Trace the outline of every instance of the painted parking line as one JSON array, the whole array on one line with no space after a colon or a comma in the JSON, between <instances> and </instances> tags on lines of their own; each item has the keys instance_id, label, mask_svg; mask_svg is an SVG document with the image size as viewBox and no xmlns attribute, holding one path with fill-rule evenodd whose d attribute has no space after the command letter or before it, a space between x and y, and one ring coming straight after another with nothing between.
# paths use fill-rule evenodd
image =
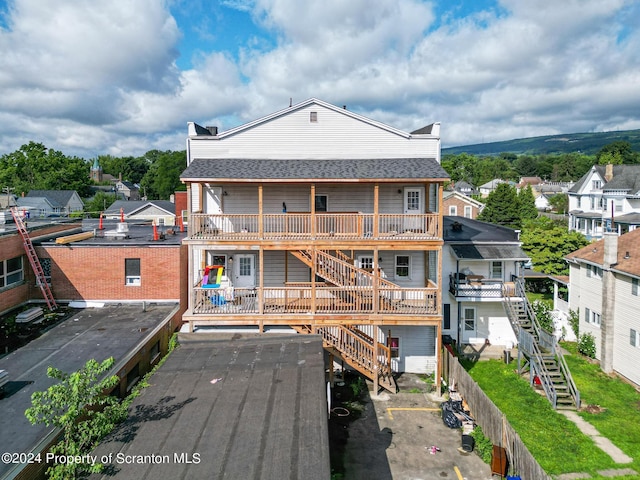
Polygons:
<instances>
[{"instance_id":1,"label":"painted parking line","mask_svg":"<svg viewBox=\"0 0 640 480\"><path fill-rule=\"evenodd\" d=\"M464 480L462 475L460 471L457 466L454 466L454 470L458 478L458 480Z\"/></svg>"},{"instance_id":2,"label":"painted parking line","mask_svg":"<svg viewBox=\"0 0 640 480\"><path fill-rule=\"evenodd\" d=\"M393 415L392 411L425 411L438 412L442 410L439 408L417 407L391 407L386 409L390 419L393 419Z\"/></svg>"}]
</instances>

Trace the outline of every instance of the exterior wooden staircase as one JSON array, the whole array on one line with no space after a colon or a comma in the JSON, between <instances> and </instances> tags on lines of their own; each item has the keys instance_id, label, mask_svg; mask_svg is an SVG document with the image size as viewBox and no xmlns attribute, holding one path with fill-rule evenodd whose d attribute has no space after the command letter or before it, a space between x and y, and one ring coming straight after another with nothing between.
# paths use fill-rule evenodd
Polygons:
<instances>
[{"instance_id":1,"label":"exterior wooden staircase","mask_svg":"<svg viewBox=\"0 0 640 480\"><path fill-rule=\"evenodd\" d=\"M531 386L538 381L555 409L576 409L580 407L580 394L576 387L555 336L541 328L533 310L525 294L524 283L522 279L517 279L515 283L515 295L511 298L505 291L504 298L504 307L511 324L518 339L518 372L523 373L529 368Z\"/></svg>"},{"instance_id":2,"label":"exterior wooden staircase","mask_svg":"<svg viewBox=\"0 0 640 480\"><path fill-rule=\"evenodd\" d=\"M378 343L375 339L353 326L334 325L330 326L314 326L305 325L301 326L292 326L298 333L307 334L319 334L323 340L323 347L329 352L340 358L357 371L374 382L374 386L380 386L393 393L397 393L397 386L391 368L391 349L385 345Z\"/></svg>"}]
</instances>

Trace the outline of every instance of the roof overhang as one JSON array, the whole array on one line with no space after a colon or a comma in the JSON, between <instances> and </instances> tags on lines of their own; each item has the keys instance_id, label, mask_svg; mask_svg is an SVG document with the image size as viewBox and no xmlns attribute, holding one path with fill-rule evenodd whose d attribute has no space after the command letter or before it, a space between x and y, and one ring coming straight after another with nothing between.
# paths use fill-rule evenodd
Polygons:
<instances>
[{"instance_id":1,"label":"roof overhang","mask_svg":"<svg viewBox=\"0 0 640 480\"><path fill-rule=\"evenodd\" d=\"M525 252L517 245L490 245L466 244L464 245L450 245L451 251L457 260L498 260L503 261L508 260L519 261L523 261L529 258Z\"/></svg>"}]
</instances>

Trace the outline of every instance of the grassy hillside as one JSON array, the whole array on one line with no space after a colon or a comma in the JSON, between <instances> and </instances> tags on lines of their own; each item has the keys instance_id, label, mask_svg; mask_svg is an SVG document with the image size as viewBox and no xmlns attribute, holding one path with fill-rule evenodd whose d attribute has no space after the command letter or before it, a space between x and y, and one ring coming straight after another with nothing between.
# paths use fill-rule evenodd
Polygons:
<instances>
[{"instance_id":1,"label":"grassy hillside","mask_svg":"<svg viewBox=\"0 0 640 480\"><path fill-rule=\"evenodd\" d=\"M626 141L630 143L633 151L640 151L640 130L603 132L593 133L579 133L533 137L497 142L446 148L442 149L442 155L466 153L476 155L498 155L504 152L519 154L529 154L533 155L578 152L588 155L597 153L603 146L616 141Z\"/></svg>"}]
</instances>

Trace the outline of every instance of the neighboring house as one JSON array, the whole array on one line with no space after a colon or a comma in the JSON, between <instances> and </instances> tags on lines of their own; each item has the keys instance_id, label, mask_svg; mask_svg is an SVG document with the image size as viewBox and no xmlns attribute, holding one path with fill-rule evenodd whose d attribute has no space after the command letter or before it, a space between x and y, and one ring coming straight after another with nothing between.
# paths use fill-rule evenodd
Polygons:
<instances>
[{"instance_id":1,"label":"neighboring house","mask_svg":"<svg viewBox=\"0 0 640 480\"><path fill-rule=\"evenodd\" d=\"M521 177L519 183L515 187L519 190L518 191L529 186L533 188L542 184L543 180L539 177Z\"/></svg>"},{"instance_id":2,"label":"neighboring house","mask_svg":"<svg viewBox=\"0 0 640 480\"><path fill-rule=\"evenodd\" d=\"M456 191L445 191L443 195L444 207L444 212L450 216L462 216L466 218L470 218L475 219L484 206L483 203Z\"/></svg>"},{"instance_id":3,"label":"neighboring house","mask_svg":"<svg viewBox=\"0 0 640 480\"><path fill-rule=\"evenodd\" d=\"M600 362L601 367L606 373L615 372L640 386L640 318L637 313L640 309L640 229L619 236L615 233L605 233L603 238L566 256L570 266L569 299L569 309L579 312L580 319L579 328L580 334L592 333L596 341L596 357Z\"/></svg>"},{"instance_id":4,"label":"neighboring house","mask_svg":"<svg viewBox=\"0 0 640 480\"><path fill-rule=\"evenodd\" d=\"M54 216L61 216L61 206L57 204L53 205L46 197L19 197L17 201L18 208L22 213L23 217L34 218L44 218Z\"/></svg>"},{"instance_id":5,"label":"neighboring house","mask_svg":"<svg viewBox=\"0 0 640 480\"><path fill-rule=\"evenodd\" d=\"M155 200L145 201L139 200L135 201L117 200L103 213L106 219L119 219L124 216L125 221L153 222L157 225L176 226L175 204L169 201L163 200Z\"/></svg>"},{"instance_id":6,"label":"neighboring house","mask_svg":"<svg viewBox=\"0 0 640 480\"><path fill-rule=\"evenodd\" d=\"M45 198L55 209L54 215L67 216L75 212L82 212L84 208L84 204L78 193L74 190L31 190L25 198Z\"/></svg>"},{"instance_id":7,"label":"neighboring house","mask_svg":"<svg viewBox=\"0 0 640 480\"><path fill-rule=\"evenodd\" d=\"M460 180L453 185L453 190L462 194L468 196L478 195L479 193L477 189L467 182L462 180Z\"/></svg>"},{"instance_id":8,"label":"neighboring house","mask_svg":"<svg viewBox=\"0 0 640 480\"><path fill-rule=\"evenodd\" d=\"M551 197L547 194L542 193L538 193L535 197L535 205L538 210L543 211L547 211L551 209L551 205L549 201Z\"/></svg>"},{"instance_id":9,"label":"neighboring house","mask_svg":"<svg viewBox=\"0 0 640 480\"><path fill-rule=\"evenodd\" d=\"M130 182L126 181L118 180L115 184L115 191L117 196L126 200L131 201L135 201L140 200L140 196L139 189L136 185Z\"/></svg>"},{"instance_id":10,"label":"neighboring house","mask_svg":"<svg viewBox=\"0 0 640 480\"><path fill-rule=\"evenodd\" d=\"M274 326L289 326L300 332L318 332L346 362L375 381L384 380L374 374L375 368L435 374L438 381L442 285L441 263L442 245L442 189L448 176L440 164L439 123L408 133L319 100L311 99L225 132L188 123L187 166L181 177L188 190L189 306L183 318L192 326L255 326L260 332Z\"/></svg>"},{"instance_id":11,"label":"neighboring house","mask_svg":"<svg viewBox=\"0 0 640 480\"><path fill-rule=\"evenodd\" d=\"M501 179L494 179L478 187L479 192L482 197L486 197L497 188L498 185L502 183L507 183L507 182Z\"/></svg>"},{"instance_id":12,"label":"neighboring house","mask_svg":"<svg viewBox=\"0 0 640 480\"><path fill-rule=\"evenodd\" d=\"M512 296L514 292L514 278L521 273L522 265L528 260L528 256L522 251L518 231L509 228L466 218L445 216L444 221L443 277L448 280L448 292L443 295L443 333L460 343L501 345L510 348L517 344L517 339L504 308L505 292Z\"/></svg>"},{"instance_id":13,"label":"neighboring house","mask_svg":"<svg viewBox=\"0 0 640 480\"><path fill-rule=\"evenodd\" d=\"M635 229L640 225L640 165L613 165L595 165L568 191L569 201L569 228L580 232L592 239L600 239L605 231L613 231L622 234Z\"/></svg>"}]
</instances>

